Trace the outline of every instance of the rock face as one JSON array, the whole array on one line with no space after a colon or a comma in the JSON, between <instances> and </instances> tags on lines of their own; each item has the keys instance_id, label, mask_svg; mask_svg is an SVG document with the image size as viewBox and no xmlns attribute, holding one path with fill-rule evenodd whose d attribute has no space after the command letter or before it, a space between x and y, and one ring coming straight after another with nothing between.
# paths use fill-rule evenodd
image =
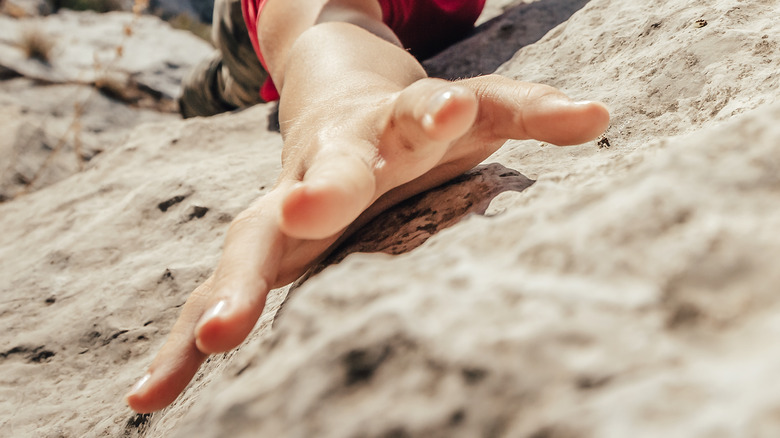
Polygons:
<instances>
[{"instance_id":1,"label":"rock face","mask_svg":"<svg viewBox=\"0 0 780 438\"><path fill-rule=\"evenodd\" d=\"M562 149L534 141L512 141L471 173L396 206L351 238L312 276L288 290L275 291L254 335L238 352L211 358L175 405L153 416L134 416L120 399L161 345L187 295L214 267L228 222L255 197L265 192L277 174L281 139L264 128L272 108L260 106L234 114L138 127L124 143L89 160L86 171L0 206L0 331L0 428L14 436L42 436L537 437L778 437L780 393L776 383L780 273L775 266L780 253L780 104L778 4L772 1L593 0L570 3L571 17L531 45L515 33L474 36L515 47L516 54L498 69L501 74L560 87L575 97L601 99L611 107L614 122L600 142ZM427 65L478 65L485 56L470 39ZM509 7L506 14L542 13L552 2Z\"/></svg>"},{"instance_id":2,"label":"rock face","mask_svg":"<svg viewBox=\"0 0 780 438\"><path fill-rule=\"evenodd\" d=\"M0 140L0 173L0 199L10 199L20 192L36 190L59 181L81 170L92 157L122 142L131 128L150 121L176 121L174 98L178 95L182 76L197 62L212 50L208 44L189 33L175 30L157 18L116 12L105 14L65 11L58 14L17 20L0 15L0 80L1 129L5 134ZM25 47L35 44L50 44L45 60L25 55Z\"/></svg>"},{"instance_id":3,"label":"rock face","mask_svg":"<svg viewBox=\"0 0 780 438\"><path fill-rule=\"evenodd\" d=\"M0 64L26 77L53 83L69 82L94 83L107 74L118 76L119 80L133 79L138 86L172 99L177 96L180 83L184 75L197 61L207 56L211 49L209 44L187 32L174 30L168 24L153 16L137 16L123 12L102 13L65 11L52 16L22 20L15 20L0 16L1 29L0 34ZM22 36L27 31L42 35L50 40L53 45L48 62L27 59L20 48Z\"/></svg>"},{"instance_id":4,"label":"rock face","mask_svg":"<svg viewBox=\"0 0 780 438\"><path fill-rule=\"evenodd\" d=\"M446 50L426 62L426 69L431 76L454 79L492 73L500 66L509 59L521 48L539 40L551 29L565 21L574 13L588 3L588 0L547 0L534 2L528 1L516 1L512 3L505 1L488 2L479 23L483 18L492 17L478 27L474 36ZM478 53L480 56L463 56L464 53Z\"/></svg>"},{"instance_id":5,"label":"rock face","mask_svg":"<svg viewBox=\"0 0 780 438\"><path fill-rule=\"evenodd\" d=\"M0 5L0 13L19 18L24 17L46 15L71 9L82 10L93 10L101 12L118 11L131 12L135 7L145 6L146 10L166 20L184 15L199 22L208 24L212 23L214 0L97 0L87 1L71 0L67 1L55 0L4 0Z\"/></svg>"}]
</instances>

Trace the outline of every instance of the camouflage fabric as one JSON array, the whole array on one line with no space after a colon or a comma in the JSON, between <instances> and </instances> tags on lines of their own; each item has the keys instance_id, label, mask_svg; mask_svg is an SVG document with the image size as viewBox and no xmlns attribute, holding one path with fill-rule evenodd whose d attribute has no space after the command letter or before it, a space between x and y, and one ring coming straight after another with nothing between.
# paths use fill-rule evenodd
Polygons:
<instances>
[{"instance_id":1,"label":"camouflage fabric","mask_svg":"<svg viewBox=\"0 0 780 438\"><path fill-rule=\"evenodd\" d=\"M183 81L183 90L179 102L179 108L183 117L208 116L264 102L259 95L260 88L268 75L257 58L247 32L242 13L240 0L216 0L213 17L212 39L217 50L210 59L205 60L195 67Z\"/></svg>"}]
</instances>

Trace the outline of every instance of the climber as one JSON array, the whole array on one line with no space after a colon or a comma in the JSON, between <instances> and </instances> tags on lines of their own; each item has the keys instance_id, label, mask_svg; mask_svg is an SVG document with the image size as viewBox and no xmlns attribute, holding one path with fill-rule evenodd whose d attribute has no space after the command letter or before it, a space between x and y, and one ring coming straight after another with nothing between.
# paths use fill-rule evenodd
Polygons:
<instances>
[{"instance_id":1,"label":"climber","mask_svg":"<svg viewBox=\"0 0 780 438\"><path fill-rule=\"evenodd\" d=\"M489 75L451 82L427 77L418 59L436 52L466 34L481 11L485 0L242 0L216 0L214 34L219 53L189 78L181 103L183 116L209 115L279 98L280 129L283 137L282 170L274 187L234 219L226 236L222 256L213 274L190 295L167 339L148 370L125 398L136 412L151 412L167 406L181 393L208 355L233 349L245 339L262 313L269 290L292 282L344 235L395 203L451 179L480 163L509 139L534 139L558 145L579 144L596 138L607 126L610 116L605 106L597 102L574 102L555 88Z\"/></svg>"}]
</instances>

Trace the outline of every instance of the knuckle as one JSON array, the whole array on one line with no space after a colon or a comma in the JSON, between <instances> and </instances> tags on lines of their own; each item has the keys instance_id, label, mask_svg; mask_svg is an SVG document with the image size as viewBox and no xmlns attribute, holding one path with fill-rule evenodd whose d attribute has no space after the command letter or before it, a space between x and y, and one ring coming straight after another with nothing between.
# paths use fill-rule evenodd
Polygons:
<instances>
[{"instance_id":1,"label":"knuckle","mask_svg":"<svg viewBox=\"0 0 780 438\"><path fill-rule=\"evenodd\" d=\"M232 221L229 228L229 233L238 232L242 230L259 226L260 221L260 217L259 213L253 210L247 209L238 214Z\"/></svg>"}]
</instances>

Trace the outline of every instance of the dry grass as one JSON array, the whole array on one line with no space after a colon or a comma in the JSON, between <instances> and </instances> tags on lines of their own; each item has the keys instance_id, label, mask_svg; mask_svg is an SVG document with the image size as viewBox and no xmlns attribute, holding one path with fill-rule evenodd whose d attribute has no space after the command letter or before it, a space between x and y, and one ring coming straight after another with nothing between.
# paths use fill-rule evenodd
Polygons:
<instances>
[{"instance_id":1,"label":"dry grass","mask_svg":"<svg viewBox=\"0 0 780 438\"><path fill-rule=\"evenodd\" d=\"M19 45L29 59L36 59L47 64L50 62L53 49L55 46L55 40L44 32L40 26L34 25L23 28L20 36Z\"/></svg>"},{"instance_id":2,"label":"dry grass","mask_svg":"<svg viewBox=\"0 0 780 438\"><path fill-rule=\"evenodd\" d=\"M125 44L134 34L133 28L136 21L149 6L149 0L134 0L133 11L134 16L133 21L124 27L122 41L116 46L114 59L105 64L96 61L94 67L97 79L92 84L93 89L83 101L75 105L73 119L49 155L32 177L23 182L24 186L11 197L0 194L0 202L5 202L27 193L50 165L54 158L65 145L69 135L73 134L73 147L80 171L84 169L82 164L90 159L82 153L80 136L82 127L81 122L83 111L96 92L134 106L152 108L161 112L177 112L177 106L174 101L156 96L151 96L141 91L138 85L132 79L112 73L113 66L123 56ZM44 32L40 25L33 25L23 30L20 36L19 45L29 58L49 63L56 41ZM119 10L120 0L64 0L63 7L98 10ZM179 23L183 27L195 28L194 24L186 22ZM0 10L5 11L6 0L0 0Z\"/></svg>"}]
</instances>

